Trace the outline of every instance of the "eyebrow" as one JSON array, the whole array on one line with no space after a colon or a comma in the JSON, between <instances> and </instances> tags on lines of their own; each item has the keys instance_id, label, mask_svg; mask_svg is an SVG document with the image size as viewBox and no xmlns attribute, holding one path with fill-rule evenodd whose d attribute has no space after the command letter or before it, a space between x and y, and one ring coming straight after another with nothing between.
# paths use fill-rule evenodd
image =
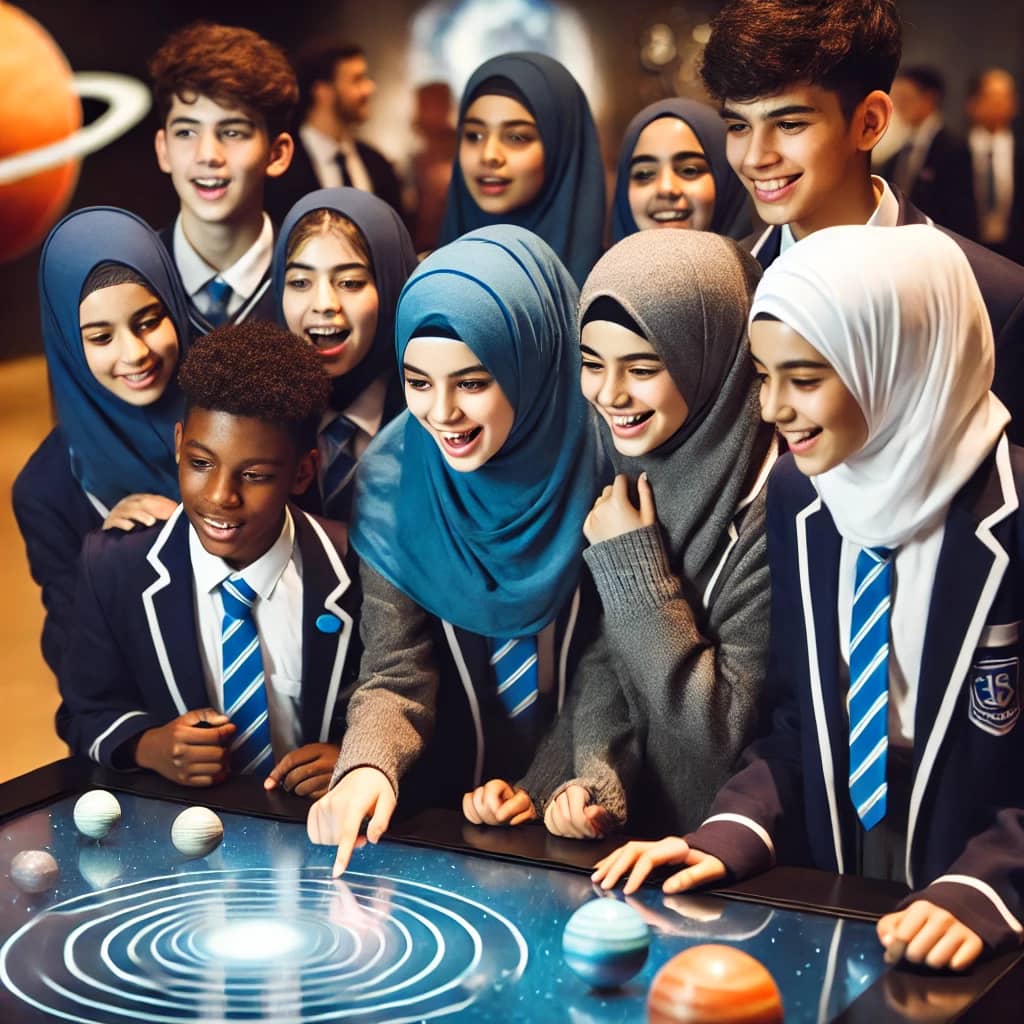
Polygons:
<instances>
[{"instance_id":1,"label":"eyebrow","mask_svg":"<svg viewBox=\"0 0 1024 1024\"><path fill-rule=\"evenodd\" d=\"M352 270L370 270L366 264L358 262L349 262L335 265L329 268L329 272L334 272ZM290 261L285 268L286 272L293 269L297 269L306 270L312 272L317 272L318 268L310 264L306 264L299 261Z\"/></svg>"},{"instance_id":2,"label":"eyebrow","mask_svg":"<svg viewBox=\"0 0 1024 1024\"><path fill-rule=\"evenodd\" d=\"M236 116L219 120L214 123L219 127L234 125L243 125L255 128L256 122L250 118L242 116ZM200 125L204 123L199 119L180 115L169 121L169 126L178 125Z\"/></svg>"},{"instance_id":3,"label":"eyebrow","mask_svg":"<svg viewBox=\"0 0 1024 1024\"><path fill-rule=\"evenodd\" d=\"M618 357L616 357L618 362L649 361L653 361L662 362L661 358L655 353L641 353L629 354ZM604 362L604 357L588 346L581 344L580 347L581 351L598 359Z\"/></svg>"},{"instance_id":4,"label":"eyebrow","mask_svg":"<svg viewBox=\"0 0 1024 1024\"><path fill-rule=\"evenodd\" d=\"M447 374L447 378L455 378L481 372L490 376L489 371L481 364L476 364L471 366L460 369ZM432 376L425 371L419 369L406 362L403 361L403 370L426 377Z\"/></svg>"},{"instance_id":5,"label":"eyebrow","mask_svg":"<svg viewBox=\"0 0 1024 1024\"><path fill-rule=\"evenodd\" d=\"M135 319L141 316L163 309L163 303L159 300L154 300L153 302L141 307L131 314L131 319ZM112 321L106 320L94 321L80 325L80 331L101 327L108 327L112 325Z\"/></svg>"},{"instance_id":6,"label":"eyebrow","mask_svg":"<svg viewBox=\"0 0 1024 1024\"><path fill-rule=\"evenodd\" d=\"M795 359L782 362L773 368L777 371L785 371L799 369L823 369L830 370L834 368L828 362L820 361ZM751 353L752 360L759 366L767 368L766 364L760 360L757 356Z\"/></svg>"},{"instance_id":7,"label":"eyebrow","mask_svg":"<svg viewBox=\"0 0 1024 1024\"><path fill-rule=\"evenodd\" d=\"M761 116L762 121L800 114L809 114L818 113L818 108L807 105L791 104L766 111ZM719 112L722 118L749 123L749 119L728 107L723 106Z\"/></svg>"},{"instance_id":8,"label":"eyebrow","mask_svg":"<svg viewBox=\"0 0 1024 1024\"><path fill-rule=\"evenodd\" d=\"M250 468L255 465L274 466L280 466L285 464L285 461L268 457L255 457L241 461L239 468ZM196 439L187 439L184 444L185 448L193 449L211 456L217 459L217 454L211 449Z\"/></svg>"},{"instance_id":9,"label":"eyebrow","mask_svg":"<svg viewBox=\"0 0 1024 1024\"><path fill-rule=\"evenodd\" d=\"M671 160L698 158L707 161L707 156L705 152L691 151L679 151L671 154ZM634 155L630 163L630 168L641 162L655 162L660 158L651 154Z\"/></svg>"},{"instance_id":10,"label":"eyebrow","mask_svg":"<svg viewBox=\"0 0 1024 1024\"><path fill-rule=\"evenodd\" d=\"M513 119L497 122L503 127L523 126L536 128L537 125L535 121L523 119ZM474 124L487 127L488 123L482 119L474 117L468 117L463 119L463 124Z\"/></svg>"}]
</instances>

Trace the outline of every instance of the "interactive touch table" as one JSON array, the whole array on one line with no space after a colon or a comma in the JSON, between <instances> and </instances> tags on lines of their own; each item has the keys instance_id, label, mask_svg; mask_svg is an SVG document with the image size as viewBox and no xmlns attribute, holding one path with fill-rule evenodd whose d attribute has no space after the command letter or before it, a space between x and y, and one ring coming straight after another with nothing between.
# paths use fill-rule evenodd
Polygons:
<instances>
[{"instance_id":1,"label":"interactive touch table","mask_svg":"<svg viewBox=\"0 0 1024 1024\"><path fill-rule=\"evenodd\" d=\"M304 832L305 800L265 794L255 779L238 779L214 790L183 790L154 776L112 774L83 761L68 759L0 787L0 1021L177 1022L183 1021L368 1022L429 1020L449 1015L464 1021L643 1021L647 988L660 965L688 946L709 942L738 945L764 963L780 987L789 1024L825 1021L952 1020L966 1010L975 1021L1020 1020L1017 956L1002 957L962 978L886 970L871 920L892 905L897 889L813 872L779 870L721 895L665 896L652 885L630 900L654 935L647 964L633 981L615 992L593 992L565 966L561 951L562 927L576 908L599 895L583 870L612 845L553 840L537 827L508 830L478 829L443 811L425 815L396 828L395 837L357 851L343 880L330 880L333 849L311 846ZM225 841L205 859L187 860L170 843L170 824L186 803L215 808L224 821ZM76 831L71 812L78 794L97 786L115 791L124 812L120 825L103 841L89 840ZM54 887L37 895L22 893L7 876L13 856L26 849L46 849L58 860L61 875Z\"/></svg>"}]
</instances>

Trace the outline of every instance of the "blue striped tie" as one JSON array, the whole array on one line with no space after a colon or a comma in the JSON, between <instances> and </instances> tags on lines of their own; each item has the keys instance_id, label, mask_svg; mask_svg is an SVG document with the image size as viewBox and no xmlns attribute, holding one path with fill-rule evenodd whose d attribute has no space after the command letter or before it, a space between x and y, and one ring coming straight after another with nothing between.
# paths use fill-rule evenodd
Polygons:
<instances>
[{"instance_id":1,"label":"blue striped tie","mask_svg":"<svg viewBox=\"0 0 1024 1024\"><path fill-rule=\"evenodd\" d=\"M850 795L864 828L868 831L884 818L886 811L886 759L888 743L888 678L890 602L893 552L887 548L861 549L857 556L851 624L849 663L850 685L847 699L850 735Z\"/></svg>"},{"instance_id":2,"label":"blue striped tie","mask_svg":"<svg viewBox=\"0 0 1024 1024\"><path fill-rule=\"evenodd\" d=\"M231 749L232 770L243 774L256 771L262 766L269 766L273 758L262 656L252 609L258 594L240 577L226 579L220 586L224 613L222 624L222 663L224 712L237 728Z\"/></svg>"},{"instance_id":3,"label":"blue striped tie","mask_svg":"<svg viewBox=\"0 0 1024 1024\"><path fill-rule=\"evenodd\" d=\"M322 489L323 507L326 514L331 514L335 508L339 497L349 482L358 462L351 452L351 440L358 428L352 421L343 416L339 416L320 434L325 451L325 469L323 475Z\"/></svg>"},{"instance_id":4,"label":"blue striped tie","mask_svg":"<svg viewBox=\"0 0 1024 1024\"><path fill-rule=\"evenodd\" d=\"M203 300L201 311L206 320L214 327L222 326L228 319L228 308L234 289L226 282L215 277L206 283L196 296L202 296Z\"/></svg>"},{"instance_id":5,"label":"blue striped tie","mask_svg":"<svg viewBox=\"0 0 1024 1024\"><path fill-rule=\"evenodd\" d=\"M509 718L518 718L524 716L534 707L538 694L537 644L535 637L509 639L488 638L491 650L490 662L494 669L497 683L497 693Z\"/></svg>"}]
</instances>

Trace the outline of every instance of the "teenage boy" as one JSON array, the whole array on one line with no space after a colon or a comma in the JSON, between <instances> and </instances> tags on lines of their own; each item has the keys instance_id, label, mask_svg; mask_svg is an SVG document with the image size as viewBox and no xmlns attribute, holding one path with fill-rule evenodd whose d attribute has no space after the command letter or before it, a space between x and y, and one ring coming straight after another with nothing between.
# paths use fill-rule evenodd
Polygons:
<instances>
[{"instance_id":1,"label":"teenage boy","mask_svg":"<svg viewBox=\"0 0 1024 1024\"><path fill-rule=\"evenodd\" d=\"M718 101L727 128L727 159L753 198L758 215L769 227L752 243L751 252L766 269L782 251L810 233L826 227L847 224L894 226L926 222L928 218L885 180L870 173L871 152L887 130L893 107L888 94L901 56L901 27L893 0L728 0L713 22L700 74L709 93ZM1011 411L1010 440L1024 443L1024 269L953 233L970 262L987 307L996 342L996 372L992 389Z\"/></svg>"},{"instance_id":2,"label":"teenage boy","mask_svg":"<svg viewBox=\"0 0 1024 1024\"><path fill-rule=\"evenodd\" d=\"M294 73L282 50L250 30L198 22L173 33L152 58L150 67L160 125L154 140L159 168L169 175L180 200L180 216L160 235L172 254L190 299L190 320L200 335L228 322L240 322L248 318L276 319L269 274L273 245L273 226L264 209L265 182L286 172L292 157L293 141L285 130L298 93Z\"/></svg>"},{"instance_id":3,"label":"teenage boy","mask_svg":"<svg viewBox=\"0 0 1024 1024\"><path fill-rule=\"evenodd\" d=\"M254 772L301 795L317 796L326 791L338 752L337 741L344 715L339 699L358 669L359 644L353 624L358 595L343 562L346 545L344 527L309 516L288 502L316 477L316 428L329 396L329 382L311 346L270 323L253 321L221 328L194 344L179 373L187 410L175 433L182 503L166 522L124 533L115 530L90 534L83 547L72 636L59 682L69 715L67 740L75 751L116 769L148 768L182 785L207 787L233 772Z\"/></svg>"}]
</instances>

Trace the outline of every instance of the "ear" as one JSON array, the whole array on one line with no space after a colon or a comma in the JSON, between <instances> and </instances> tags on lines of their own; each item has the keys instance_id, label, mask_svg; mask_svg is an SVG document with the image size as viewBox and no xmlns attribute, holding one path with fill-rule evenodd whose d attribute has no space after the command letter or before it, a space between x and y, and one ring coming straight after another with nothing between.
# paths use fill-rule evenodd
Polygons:
<instances>
[{"instance_id":1,"label":"ear","mask_svg":"<svg viewBox=\"0 0 1024 1024\"><path fill-rule=\"evenodd\" d=\"M179 421L175 423L174 439L175 451L175 460L176 464L180 465L181 448L183 437L183 422Z\"/></svg>"},{"instance_id":2,"label":"ear","mask_svg":"<svg viewBox=\"0 0 1024 1024\"><path fill-rule=\"evenodd\" d=\"M290 493L296 495L303 494L316 477L319 463L319 452L315 448L300 454L295 472Z\"/></svg>"},{"instance_id":3,"label":"ear","mask_svg":"<svg viewBox=\"0 0 1024 1024\"><path fill-rule=\"evenodd\" d=\"M165 129L161 128L155 133L154 143L158 166L163 173L171 174L171 168L167 154L167 145Z\"/></svg>"},{"instance_id":4,"label":"ear","mask_svg":"<svg viewBox=\"0 0 1024 1024\"><path fill-rule=\"evenodd\" d=\"M290 165L294 152L294 141L288 133L282 131L272 142L270 147L269 162L265 172L267 177L275 178L283 175Z\"/></svg>"},{"instance_id":5,"label":"ear","mask_svg":"<svg viewBox=\"0 0 1024 1024\"><path fill-rule=\"evenodd\" d=\"M893 104L888 94L881 90L874 90L865 97L854 112L853 121L857 135L857 148L864 152L870 152L882 138L890 125L893 114Z\"/></svg>"}]
</instances>

